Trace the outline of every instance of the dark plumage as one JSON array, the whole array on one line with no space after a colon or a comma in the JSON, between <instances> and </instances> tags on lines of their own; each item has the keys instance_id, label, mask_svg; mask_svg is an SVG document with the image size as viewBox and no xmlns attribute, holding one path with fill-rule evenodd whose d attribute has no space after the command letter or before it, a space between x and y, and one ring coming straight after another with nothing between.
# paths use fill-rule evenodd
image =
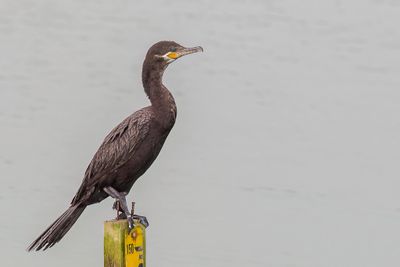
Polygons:
<instances>
[{"instance_id":1,"label":"dark plumage","mask_svg":"<svg viewBox=\"0 0 400 267\"><path fill-rule=\"evenodd\" d=\"M128 193L135 182L150 166L158 155L167 137L175 122L177 109L173 96L162 83L162 76L168 65L179 57L195 52L202 51L202 47L186 48L172 41L162 41L153 45L149 50L143 63L142 78L144 89L150 100L151 105L137 111L125 119L108 134L91 161L87 169L82 183L71 203L70 208L65 212L51 225L28 247L28 251L46 249L57 243L69 230L87 206L101 201L110 196L126 203L124 196ZM125 206L124 211L129 220L131 215Z\"/></svg>"}]
</instances>

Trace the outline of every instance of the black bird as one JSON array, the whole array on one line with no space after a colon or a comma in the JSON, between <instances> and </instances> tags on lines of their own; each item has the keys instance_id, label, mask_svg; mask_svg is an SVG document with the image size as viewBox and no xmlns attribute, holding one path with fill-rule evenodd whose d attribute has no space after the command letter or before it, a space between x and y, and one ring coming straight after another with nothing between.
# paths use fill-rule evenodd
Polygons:
<instances>
[{"instance_id":1,"label":"black bird","mask_svg":"<svg viewBox=\"0 0 400 267\"><path fill-rule=\"evenodd\" d=\"M108 134L91 161L85 173L83 181L78 191L72 200L69 208L52 224L28 247L28 251L46 249L59 242L77 220L87 206L101 201L110 196L119 201L131 227L133 226L133 220L127 205L125 197L135 182L150 166L158 155L167 137L175 122L177 111L174 99L172 95L162 82L163 74L168 65L180 57L204 50L200 47L186 48L172 41L162 41L153 45L148 51L143 64L142 75L142 81L145 92L150 99L151 105L137 111L125 119ZM143 223L147 223L144 217L139 216Z\"/></svg>"}]
</instances>

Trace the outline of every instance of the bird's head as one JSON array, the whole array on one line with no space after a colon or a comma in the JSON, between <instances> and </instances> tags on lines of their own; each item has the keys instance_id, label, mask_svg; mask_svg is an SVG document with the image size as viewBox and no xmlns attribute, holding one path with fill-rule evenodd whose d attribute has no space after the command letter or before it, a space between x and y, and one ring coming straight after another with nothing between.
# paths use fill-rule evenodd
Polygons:
<instances>
[{"instance_id":1,"label":"bird's head","mask_svg":"<svg viewBox=\"0 0 400 267\"><path fill-rule=\"evenodd\" d=\"M189 48L184 47L175 42L171 41L160 41L152 46L148 51L146 56L146 60L153 65L156 65L160 67L165 68L169 64L173 62L179 58L186 55L198 52L202 52L204 50L200 46Z\"/></svg>"}]
</instances>

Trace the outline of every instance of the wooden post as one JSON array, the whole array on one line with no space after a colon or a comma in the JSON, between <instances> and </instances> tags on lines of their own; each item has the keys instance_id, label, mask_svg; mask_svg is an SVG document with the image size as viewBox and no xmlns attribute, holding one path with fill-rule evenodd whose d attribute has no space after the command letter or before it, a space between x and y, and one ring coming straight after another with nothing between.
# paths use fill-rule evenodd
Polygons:
<instances>
[{"instance_id":1,"label":"wooden post","mask_svg":"<svg viewBox=\"0 0 400 267\"><path fill-rule=\"evenodd\" d=\"M135 219L135 226L130 232L129 229L127 220L113 220L104 222L104 267L145 267L145 227L137 221Z\"/></svg>"}]
</instances>

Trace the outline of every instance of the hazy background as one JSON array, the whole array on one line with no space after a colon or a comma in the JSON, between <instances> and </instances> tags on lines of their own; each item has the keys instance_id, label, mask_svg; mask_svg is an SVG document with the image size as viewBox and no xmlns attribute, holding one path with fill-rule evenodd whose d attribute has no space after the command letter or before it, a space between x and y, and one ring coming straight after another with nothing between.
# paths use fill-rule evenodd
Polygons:
<instances>
[{"instance_id":1,"label":"hazy background","mask_svg":"<svg viewBox=\"0 0 400 267\"><path fill-rule=\"evenodd\" d=\"M149 267L301 266L306 267L399 266L400 262L400 74L400 3L394 0L260 1L220 1L210 0L182 1L34 0L0 0L0 213L1 266L103 266L103 221L114 217L111 198L87 209L62 242L44 253L25 253L26 246L66 209L81 182L86 167L105 135L120 121L134 111L148 104L141 85L141 65L148 47L160 40L174 40L186 46L203 46L205 52L181 59L168 68L164 81L175 97L178 107L177 122L156 162L135 186L128 198L137 200L137 211L149 218L147 257Z\"/></svg>"}]
</instances>

